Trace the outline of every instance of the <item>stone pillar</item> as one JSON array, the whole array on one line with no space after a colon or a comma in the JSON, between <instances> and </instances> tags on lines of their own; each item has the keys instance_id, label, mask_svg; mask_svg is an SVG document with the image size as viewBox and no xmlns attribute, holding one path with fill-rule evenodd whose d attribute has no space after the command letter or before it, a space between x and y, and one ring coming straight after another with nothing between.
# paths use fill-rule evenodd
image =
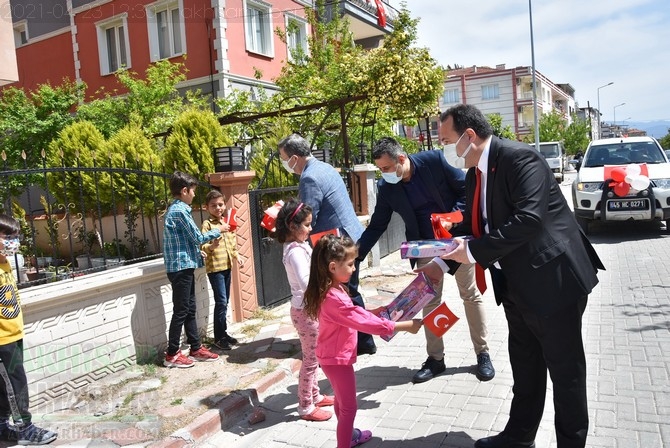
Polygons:
<instances>
[{"instance_id":1,"label":"stone pillar","mask_svg":"<svg viewBox=\"0 0 670 448\"><path fill-rule=\"evenodd\" d=\"M354 175L358 178L358 182L353 182L352 189L355 189L353 196L357 201L360 197L360 209L355 204L355 209L361 210L361 215L367 216L365 227L373 212L376 204L377 189L376 188L376 175L378 168L373 164L367 163L354 165L353 169ZM362 264L371 267L380 265L380 254L379 245L375 244ZM357 189L360 188L360 196Z\"/></svg>"},{"instance_id":2,"label":"stone pillar","mask_svg":"<svg viewBox=\"0 0 670 448\"><path fill-rule=\"evenodd\" d=\"M250 204L248 191L250 183L255 176L255 171L233 171L231 172L219 172L210 174L209 179L210 184L219 188L226 198L226 204L228 208L234 208L237 212L237 230L238 252L245 261L244 265L235 264L232 269L229 304L233 321L240 322L249 317L258 306L255 271L253 259L253 250L250 211Z\"/></svg>"},{"instance_id":3,"label":"stone pillar","mask_svg":"<svg viewBox=\"0 0 670 448\"><path fill-rule=\"evenodd\" d=\"M356 201L360 197L361 202L357 208L355 203L354 205L356 209L361 211L360 215L371 215L374 210L374 207L376 203L376 177L377 167L373 164L366 163L354 165L353 170L354 174L358 179L358 181L353 183L352 188L355 191L353 195ZM361 191L359 196L358 189L359 187Z\"/></svg>"}]
</instances>

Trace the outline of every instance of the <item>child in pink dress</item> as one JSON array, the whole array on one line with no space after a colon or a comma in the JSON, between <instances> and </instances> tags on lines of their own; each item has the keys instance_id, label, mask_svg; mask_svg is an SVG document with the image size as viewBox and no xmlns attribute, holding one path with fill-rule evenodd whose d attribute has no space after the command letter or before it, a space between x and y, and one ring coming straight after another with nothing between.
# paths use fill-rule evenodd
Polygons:
<instances>
[{"instance_id":1,"label":"child in pink dress","mask_svg":"<svg viewBox=\"0 0 670 448\"><path fill-rule=\"evenodd\" d=\"M334 405L334 397L320 394L318 383L318 363L315 352L318 332L318 322L314 319L307 316L303 309L303 296L309 277L310 262L312 249L306 241L311 231L312 213L311 207L293 198L281 208L277 215L275 235L278 241L283 244L283 255L282 260L285 267L292 294L290 315L294 326L298 332L302 350L302 363L299 374L298 395L298 414L302 419L310 421L325 421L331 418L333 413L321 408Z\"/></svg>"},{"instance_id":2,"label":"child in pink dress","mask_svg":"<svg viewBox=\"0 0 670 448\"><path fill-rule=\"evenodd\" d=\"M313 252L308 285L304 295L305 311L310 316L319 318L319 333L317 341L316 355L322 369L332 384L335 395L334 410L338 420L337 427L337 448L347 448L357 446L370 440L372 436L371 431L354 429L354 421L357 410L356 391L356 381L353 366L357 357L357 331L379 335L390 335L397 331L406 331L416 334L422 326L422 321L418 319L396 322L384 319L373 313L381 310L368 311L353 304L346 285L355 269L355 259L357 255L357 248L351 238L326 235L317 242Z\"/></svg>"}]
</instances>

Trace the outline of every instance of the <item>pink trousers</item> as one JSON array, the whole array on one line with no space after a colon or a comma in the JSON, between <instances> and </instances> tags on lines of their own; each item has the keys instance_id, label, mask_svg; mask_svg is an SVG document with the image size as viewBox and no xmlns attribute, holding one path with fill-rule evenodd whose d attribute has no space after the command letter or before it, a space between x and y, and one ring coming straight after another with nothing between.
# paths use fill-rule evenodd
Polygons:
<instances>
[{"instance_id":1,"label":"pink trousers","mask_svg":"<svg viewBox=\"0 0 670 448\"><path fill-rule=\"evenodd\" d=\"M302 363L299 374L298 392L298 412L300 416L310 414L315 408L314 404L318 402L323 398L320 394L320 390L318 384L318 361L315 354L318 332L318 322L308 317L304 311L292 307L290 313L293 324L298 333L301 345L302 353Z\"/></svg>"},{"instance_id":2,"label":"pink trousers","mask_svg":"<svg viewBox=\"0 0 670 448\"><path fill-rule=\"evenodd\" d=\"M337 418L337 448L350 448L353 434L355 417L357 412L356 381L353 365L322 365L321 368L331 383L335 396L334 411Z\"/></svg>"}]
</instances>

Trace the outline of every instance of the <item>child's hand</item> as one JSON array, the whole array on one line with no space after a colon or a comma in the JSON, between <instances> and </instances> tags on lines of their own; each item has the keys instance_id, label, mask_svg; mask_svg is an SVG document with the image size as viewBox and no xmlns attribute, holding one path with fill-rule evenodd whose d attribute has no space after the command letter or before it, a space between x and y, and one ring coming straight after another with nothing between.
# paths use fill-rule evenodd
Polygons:
<instances>
[{"instance_id":1,"label":"child's hand","mask_svg":"<svg viewBox=\"0 0 670 448\"><path fill-rule=\"evenodd\" d=\"M395 327L395 331L406 331L411 333L416 334L423 325L423 321L420 319L413 319L409 320L400 322L396 322Z\"/></svg>"},{"instance_id":2,"label":"child's hand","mask_svg":"<svg viewBox=\"0 0 670 448\"><path fill-rule=\"evenodd\" d=\"M423 325L423 320L421 319L413 319L410 321L412 325L408 332L415 334L420 330Z\"/></svg>"},{"instance_id":3,"label":"child's hand","mask_svg":"<svg viewBox=\"0 0 670 448\"><path fill-rule=\"evenodd\" d=\"M238 256L238 263L240 267L244 266L245 260L246 262L245 258L239 255Z\"/></svg>"},{"instance_id":4,"label":"child's hand","mask_svg":"<svg viewBox=\"0 0 670 448\"><path fill-rule=\"evenodd\" d=\"M207 253L203 250L200 251L200 252L203 259L206 259L207 257Z\"/></svg>"},{"instance_id":5,"label":"child's hand","mask_svg":"<svg viewBox=\"0 0 670 448\"><path fill-rule=\"evenodd\" d=\"M227 232L230 230L230 225L226 223L224 223L219 225L219 229L222 233Z\"/></svg>"}]
</instances>

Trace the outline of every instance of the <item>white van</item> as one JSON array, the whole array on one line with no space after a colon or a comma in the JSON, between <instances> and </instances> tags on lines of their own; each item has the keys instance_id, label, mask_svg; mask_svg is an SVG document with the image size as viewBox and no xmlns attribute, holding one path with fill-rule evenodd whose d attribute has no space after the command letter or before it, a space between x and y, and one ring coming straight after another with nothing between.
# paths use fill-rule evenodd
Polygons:
<instances>
[{"instance_id":1,"label":"white van","mask_svg":"<svg viewBox=\"0 0 670 448\"><path fill-rule=\"evenodd\" d=\"M558 182L562 182L564 178L564 168L565 150L562 142L555 141L553 142L539 142L539 148L540 152L544 157L550 168L554 174L554 176Z\"/></svg>"}]
</instances>

